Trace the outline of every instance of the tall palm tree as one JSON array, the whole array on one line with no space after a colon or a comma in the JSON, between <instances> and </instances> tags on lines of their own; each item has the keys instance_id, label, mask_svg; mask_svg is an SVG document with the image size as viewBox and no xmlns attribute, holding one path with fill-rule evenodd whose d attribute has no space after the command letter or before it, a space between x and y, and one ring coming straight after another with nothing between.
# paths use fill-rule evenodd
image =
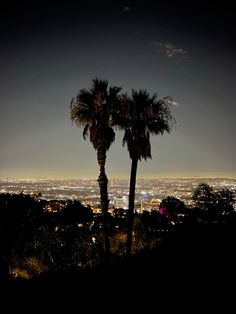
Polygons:
<instances>
[{"instance_id":1,"label":"tall palm tree","mask_svg":"<svg viewBox=\"0 0 236 314\"><path fill-rule=\"evenodd\" d=\"M70 117L72 121L76 123L76 125L84 127L83 132L83 136L84 140L90 134L90 140L97 153L97 161L99 166L100 172L98 179L100 194L101 207L103 215L104 247L105 258L109 258L109 246L108 223L108 206L109 204L107 187L108 185L108 181L105 170L106 154L115 138L115 133L112 127L111 118L112 107L117 107L117 102L119 102L119 93L122 89L119 87L108 87L108 81L95 78L92 82L92 87L88 90L82 89L76 97L72 99L71 104Z\"/></svg>"},{"instance_id":2,"label":"tall palm tree","mask_svg":"<svg viewBox=\"0 0 236 314\"><path fill-rule=\"evenodd\" d=\"M144 159L151 158L151 152L150 135L161 135L165 132L171 133L170 132L175 121L171 114L170 110L171 98L167 97L160 100L157 99L157 95L150 96L146 90L132 90L132 96L123 95L123 104L121 112L121 128L125 129L123 140L123 145L127 145L130 157L132 161L130 177L129 198L129 202L127 228L127 245L126 250L127 256L131 255L134 212L135 193L137 168L138 166L138 161Z\"/></svg>"}]
</instances>

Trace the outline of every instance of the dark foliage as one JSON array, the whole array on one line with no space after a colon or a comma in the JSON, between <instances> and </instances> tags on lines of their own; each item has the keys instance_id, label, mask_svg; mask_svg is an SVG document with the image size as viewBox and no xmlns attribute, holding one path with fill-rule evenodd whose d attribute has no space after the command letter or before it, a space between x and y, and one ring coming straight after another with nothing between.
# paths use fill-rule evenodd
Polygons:
<instances>
[{"instance_id":1,"label":"dark foliage","mask_svg":"<svg viewBox=\"0 0 236 314\"><path fill-rule=\"evenodd\" d=\"M9 265L14 266L13 256L19 260L26 261L30 256L40 260L40 253L44 255L44 264L48 268L27 280L20 277L1 280L1 296L7 295L14 299L35 300L40 306L58 310L63 306L70 312L75 306L81 309L89 308L97 311L110 312L114 309L121 311L124 307L134 310L142 309L149 312L171 313L175 312L188 313L234 313L236 271L236 259L234 250L236 234L236 215L234 211L225 214L221 210L221 215L217 214L214 220L207 214L202 216L203 208L185 208L185 215L181 223L169 224L173 217L166 217L155 211L149 212L144 212L136 217L135 228L136 240L145 244L139 252L128 258L117 254L113 256L109 263L97 262L102 248L98 240L101 221L98 216L93 215L92 226L90 218L90 210L82 206L80 202L70 202L67 209L54 213L42 211L47 202L22 194L18 195L0 194L1 212L1 233L9 236L1 244L5 251L1 250L2 257L9 258ZM123 222L124 214L123 210L116 210L114 217L110 215L110 223L114 226ZM30 303L24 302L8 304L8 309L15 305L19 308L30 309ZM168 198L168 206L182 204L180 200ZM93 236L97 237L97 244L92 241ZM76 210L81 210L81 215L76 216ZM18 266L23 265L29 268L26 264L18 262ZM12 250L5 250L8 245ZM34 264L35 269L41 264ZM15 208L22 209L21 213ZM153 238L157 242L153 245Z\"/></svg>"},{"instance_id":2,"label":"dark foliage","mask_svg":"<svg viewBox=\"0 0 236 314\"><path fill-rule=\"evenodd\" d=\"M49 302L47 306L52 306L58 308L62 305L71 310L74 306L109 312L115 309L120 310L125 307L134 310L143 310L150 312L173 313L173 311L184 313L233 313L234 307L235 292L234 283L236 278L235 267L236 258L234 253L236 217L232 216L230 222L225 224L206 226L191 223L180 226L172 232L166 234L158 248L150 251L144 251L129 258L118 258L105 265L101 265L92 269L70 272L52 272L27 282L15 281L11 287L11 293L23 293L27 296L31 295L33 290L33 297L42 290L46 298L41 299L43 303ZM104 303L104 292L107 297Z\"/></svg>"}]
</instances>

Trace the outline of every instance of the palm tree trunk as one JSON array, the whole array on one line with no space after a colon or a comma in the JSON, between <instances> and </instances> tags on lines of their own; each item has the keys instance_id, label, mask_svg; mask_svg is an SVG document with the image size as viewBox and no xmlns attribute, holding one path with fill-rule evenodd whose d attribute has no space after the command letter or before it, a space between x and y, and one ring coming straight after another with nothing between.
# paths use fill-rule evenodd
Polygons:
<instances>
[{"instance_id":1,"label":"palm tree trunk","mask_svg":"<svg viewBox=\"0 0 236 314\"><path fill-rule=\"evenodd\" d=\"M132 159L131 171L130 178L129 198L129 206L127 218L128 218L127 223L127 236L126 251L126 255L129 256L131 255L132 243L133 224L134 220L134 209L135 193L136 181L137 167L138 163L138 159Z\"/></svg>"},{"instance_id":2,"label":"palm tree trunk","mask_svg":"<svg viewBox=\"0 0 236 314\"><path fill-rule=\"evenodd\" d=\"M109 259L110 251L109 235L108 228L108 207L109 203L108 196L108 192L107 188L108 184L108 180L106 175L105 170L106 152L102 149L98 149L97 154L98 163L100 168L100 174L98 178L98 180L100 191L100 198L101 206L103 217L103 244L105 261Z\"/></svg>"}]
</instances>

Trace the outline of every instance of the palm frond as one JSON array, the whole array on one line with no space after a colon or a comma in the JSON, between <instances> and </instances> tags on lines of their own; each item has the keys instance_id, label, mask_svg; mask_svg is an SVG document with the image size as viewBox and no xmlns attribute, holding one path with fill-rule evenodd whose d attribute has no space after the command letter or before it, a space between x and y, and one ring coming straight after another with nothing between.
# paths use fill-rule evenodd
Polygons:
<instances>
[{"instance_id":1,"label":"palm frond","mask_svg":"<svg viewBox=\"0 0 236 314\"><path fill-rule=\"evenodd\" d=\"M95 150L97 150L99 143L99 138L97 130L98 130L96 123L95 124L94 122L90 128L90 141L92 144Z\"/></svg>"},{"instance_id":2,"label":"palm frond","mask_svg":"<svg viewBox=\"0 0 236 314\"><path fill-rule=\"evenodd\" d=\"M110 127L108 127L103 130L104 132L103 136L104 140L105 147L107 151L108 151L111 145L115 140L115 134L114 130Z\"/></svg>"},{"instance_id":3,"label":"palm frond","mask_svg":"<svg viewBox=\"0 0 236 314\"><path fill-rule=\"evenodd\" d=\"M111 102L117 99L117 96L122 89L122 87L119 87L113 86L109 88L109 94L108 92L109 98Z\"/></svg>"},{"instance_id":4,"label":"palm frond","mask_svg":"<svg viewBox=\"0 0 236 314\"><path fill-rule=\"evenodd\" d=\"M92 86L90 90L90 91L93 96L97 94L96 93L100 92L106 94L107 94L108 81L106 80L101 80L96 77L96 78L92 80Z\"/></svg>"},{"instance_id":5,"label":"palm frond","mask_svg":"<svg viewBox=\"0 0 236 314\"><path fill-rule=\"evenodd\" d=\"M89 124L86 124L83 131L83 137L85 141L86 139L86 138L88 135L89 128Z\"/></svg>"},{"instance_id":6,"label":"palm frond","mask_svg":"<svg viewBox=\"0 0 236 314\"><path fill-rule=\"evenodd\" d=\"M77 102L77 104L81 102L82 103L84 103L92 109L93 99L93 97L89 91L85 89L83 89L78 93L77 98L76 104Z\"/></svg>"}]
</instances>

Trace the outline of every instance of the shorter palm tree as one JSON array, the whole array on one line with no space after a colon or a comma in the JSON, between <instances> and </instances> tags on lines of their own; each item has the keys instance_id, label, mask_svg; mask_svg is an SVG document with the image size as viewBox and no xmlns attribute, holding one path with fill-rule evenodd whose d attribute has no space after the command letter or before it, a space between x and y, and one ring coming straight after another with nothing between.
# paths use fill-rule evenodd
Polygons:
<instances>
[{"instance_id":1,"label":"shorter palm tree","mask_svg":"<svg viewBox=\"0 0 236 314\"><path fill-rule=\"evenodd\" d=\"M125 131L123 139L123 145L127 145L130 157L132 161L130 177L129 202L127 228L127 256L131 255L134 214L135 191L136 185L136 178L138 161L144 159L151 158L151 152L150 135L161 135L165 132L170 132L175 121L170 112L170 103L172 102L171 98L167 97L161 100L157 100L157 95L150 96L146 90L132 90L132 96L123 95L123 100L120 112L121 119L120 125Z\"/></svg>"}]
</instances>

